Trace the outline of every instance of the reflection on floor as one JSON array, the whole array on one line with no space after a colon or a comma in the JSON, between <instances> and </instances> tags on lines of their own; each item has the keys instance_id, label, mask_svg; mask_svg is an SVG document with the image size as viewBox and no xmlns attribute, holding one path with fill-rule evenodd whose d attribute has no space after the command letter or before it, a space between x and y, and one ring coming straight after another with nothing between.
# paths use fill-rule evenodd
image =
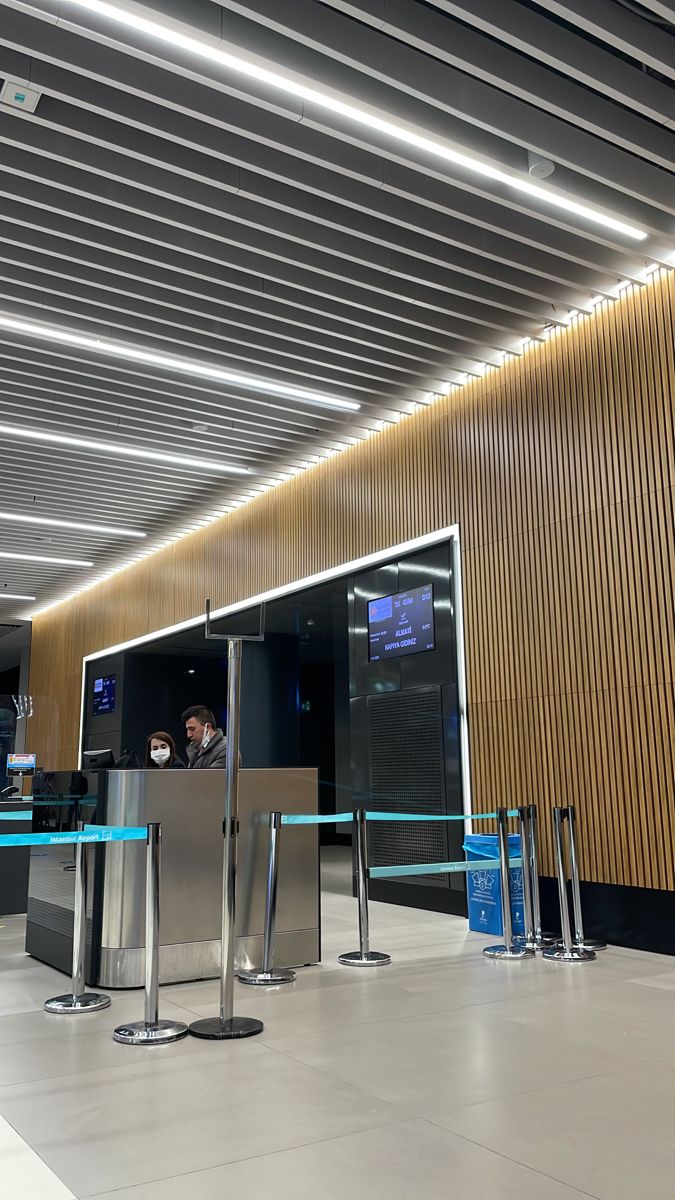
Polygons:
<instances>
[{"instance_id":1,"label":"reflection on floor","mask_svg":"<svg viewBox=\"0 0 675 1200\"><path fill-rule=\"evenodd\" d=\"M482 942L460 919L375 903L371 908L372 948L392 952L393 964L374 972L338 967L336 955L356 947L356 910L350 895L348 855L332 853L324 856L324 965L302 971L296 985L269 994L237 987L236 1010L265 1020L263 1036L242 1043L212 1044L189 1039L170 1047L132 1048L112 1043L111 1025L141 1016L140 993L116 993L112 1010L80 1017L49 1017L39 1008L44 998L63 989L63 977L22 954L22 919L0 918L0 1200L217 1200L238 1195L293 1200L425 1199L430 1200L636 1200L671 1200L675 1194L675 963L657 955L611 949L589 966L489 962L480 955ZM188 1021L217 1009L217 985L202 983L162 988L162 1012Z\"/></svg>"}]
</instances>

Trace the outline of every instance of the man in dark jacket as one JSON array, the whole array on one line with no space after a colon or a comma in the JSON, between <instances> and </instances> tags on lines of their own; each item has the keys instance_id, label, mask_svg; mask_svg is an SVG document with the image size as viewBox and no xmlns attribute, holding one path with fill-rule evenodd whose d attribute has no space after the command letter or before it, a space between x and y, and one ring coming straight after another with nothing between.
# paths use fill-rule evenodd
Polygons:
<instances>
[{"instance_id":1,"label":"man in dark jacket","mask_svg":"<svg viewBox=\"0 0 675 1200\"><path fill-rule=\"evenodd\" d=\"M226 740L222 730L216 727L214 714L206 706L197 705L186 709L182 716L182 720L185 725L188 743L187 749L188 769L226 769Z\"/></svg>"}]
</instances>

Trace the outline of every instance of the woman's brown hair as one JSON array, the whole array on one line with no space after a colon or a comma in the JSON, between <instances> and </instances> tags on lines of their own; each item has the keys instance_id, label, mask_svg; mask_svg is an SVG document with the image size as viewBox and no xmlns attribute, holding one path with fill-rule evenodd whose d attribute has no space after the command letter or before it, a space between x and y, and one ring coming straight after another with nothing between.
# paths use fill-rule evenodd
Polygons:
<instances>
[{"instance_id":1,"label":"woman's brown hair","mask_svg":"<svg viewBox=\"0 0 675 1200\"><path fill-rule=\"evenodd\" d=\"M170 734L164 731L156 731L148 737L146 748L145 767L152 769L163 769L158 767L151 757L151 744L154 739L165 742L169 748L170 752L170 757L166 766L170 767L177 757L176 747L173 739Z\"/></svg>"}]
</instances>

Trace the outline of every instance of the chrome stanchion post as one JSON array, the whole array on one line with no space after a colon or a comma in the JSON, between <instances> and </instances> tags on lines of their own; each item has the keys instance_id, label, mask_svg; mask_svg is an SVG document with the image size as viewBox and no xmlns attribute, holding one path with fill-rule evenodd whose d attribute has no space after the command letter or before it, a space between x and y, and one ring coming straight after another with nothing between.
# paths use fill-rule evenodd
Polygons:
<instances>
[{"instance_id":1,"label":"chrome stanchion post","mask_svg":"<svg viewBox=\"0 0 675 1200\"><path fill-rule=\"evenodd\" d=\"M355 810L353 817L356 845L357 873L357 889L359 924L359 937L360 947L358 951L350 952L339 955L338 961L343 965L362 967L384 965L391 962L391 956L385 953L370 950L368 899L368 872L367 827L366 810Z\"/></svg>"},{"instance_id":2,"label":"chrome stanchion post","mask_svg":"<svg viewBox=\"0 0 675 1200\"><path fill-rule=\"evenodd\" d=\"M233 1016L234 991L235 911L238 822L238 795L242 642L241 638L230 638L228 642L228 679L225 802L223 887L222 910L220 1004L219 1017L201 1019L190 1024L189 1031L195 1037L212 1040L236 1039L255 1035L263 1030L263 1024L259 1019Z\"/></svg>"},{"instance_id":3,"label":"chrome stanchion post","mask_svg":"<svg viewBox=\"0 0 675 1200\"><path fill-rule=\"evenodd\" d=\"M533 913L534 937L535 950L542 950L547 946L555 945L557 938L552 934L542 932L539 878L538 845L538 813L536 804L530 804L528 808L529 816L529 831L530 835L529 848L529 863L531 875L531 889Z\"/></svg>"},{"instance_id":4,"label":"chrome stanchion post","mask_svg":"<svg viewBox=\"0 0 675 1200\"><path fill-rule=\"evenodd\" d=\"M501 959L522 959L534 957L534 950L523 944L514 941L512 923L510 875L507 808L498 808L497 813L500 867L500 883L504 939L504 943L484 948L483 953L486 957Z\"/></svg>"},{"instance_id":5,"label":"chrome stanchion post","mask_svg":"<svg viewBox=\"0 0 675 1200\"><path fill-rule=\"evenodd\" d=\"M592 951L606 950L607 946L605 942L595 939L586 938L584 933L580 886L580 877L577 851L576 828L576 811L575 806L568 806L568 844L572 890L574 925L574 934L573 943L576 947Z\"/></svg>"},{"instance_id":6,"label":"chrome stanchion post","mask_svg":"<svg viewBox=\"0 0 675 1200\"><path fill-rule=\"evenodd\" d=\"M528 806L521 806L518 810L519 829L521 848L523 891L524 925L524 943L526 947L533 950L537 949L534 928L534 916L532 892L531 865L530 853L531 843L530 816Z\"/></svg>"},{"instance_id":7,"label":"chrome stanchion post","mask_svg":"<svg viewBox=\"0 0 675 1200\"><path fill-rule=\"evenodd\" d=\"M269 847L267 871L263 941L262 970L242 970L237 973L238 978L243 984L262 986L276 986L295 981L296 976L294 970L274 967L274 948L278 879L280 835L283 814L271 811L269 823Z\"/></svg>"},{"instance_id":8,"label":"chrome stanchion post","mask_svg":"<svg viewBox=\"0 0 675 1200\"><path fill-rule=\"evenodd\" d=\"M125 1044L163 1044L179 1040L188 1034L188 1026L181 1022L166 1020L160 1021L158 1016L159 978L160 883L161 824L151 823L147 825L145 935L145 1020L124 1024L114 1029L113 1036L115 1041Z\"/></svg>"},{"instance_id":9,"label":"chrome stanchion post","mask_svg":"<svg viewBox=\"0 0 675 1200\"><path fill-rule=\"evenodd\" d=\"M563 838L563 824L568 815L568 809L556 807L553 809L557 875L561 917L562 939L557 946L549 947L544 950L544 959L565 962L580 962L593 960L596 956L593 952L574 946L571 933L567 887L567 874Z\"/></svg>"},{"instance_id":10,"label":"chrome stanchion post","mask_svg":"<svg viewBox=\"0 0 675 1200\"><path fill-rule=\"evenodd\" d=\"M75 883L73 928L71 993L48 999L44 1004L44 1010L50 1013L63 1014L101 1010L110 1006L111 998L103 993L85 993L86 914L87 869L86 848L85 843L77 842L75 846ZM84 821L78 820L77 831L81 833L84 829Z\"/></svg>"}]
</instances>

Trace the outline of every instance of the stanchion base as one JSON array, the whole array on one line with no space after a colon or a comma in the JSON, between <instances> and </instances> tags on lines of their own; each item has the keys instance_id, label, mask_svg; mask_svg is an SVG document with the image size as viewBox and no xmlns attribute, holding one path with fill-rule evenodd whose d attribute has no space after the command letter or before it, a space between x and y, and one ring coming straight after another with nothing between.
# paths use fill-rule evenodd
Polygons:
<instances>
[{"instance_id":1,"label":"stanchion base","mask_svg":"<svg viewBox=\"0 0 675 1200\"><path fill-rule=\"evenodd\" d=\"M111 1004L111 998L104 994L84 993L78 996L71 994L63 995L49 999L43 1005L44 1011L59 1015L63 1015L75 1013L96 1011L108 1008Z\"/></svg>"},{"instance_id":2,"label":"stanchion base","mask_svg":"<svg viewBox=\"0 0 675 1200\"><path fill-rule=\"evenodd\" d=\"M154 1024L148 1024L144 1021L132 1022L115 1028L112 1039L118 1043L136 1045L151 1045L164 1044L182 1039L188 1035L188 1026L184 1023L167 1020L162 1020Z\"/></svg>"},{"instance_id":3,"label":"stanchion base","mask_svg":"<svg viewBox=\"0 0 675 1200\"><path fill-rule=\"evenodd\" d=\"M556 946L559 940L559 936L557 934L549 933L540 933L539 935L535 935L534 943L537 951L542 951L547 948L552 946Z\"/></svg>"},{"instance_id":4,"label":"stanchion base","mask_svg":"<svg viewBox=\"0 0 675 1200\"><path fill-rule=\"evenodd\" d=\"M370 967L389 964L391 961L391 956L385 953L370 951L364 955L359 951L355 951L339 955L338 962L343 965L359 967Z\"/></svg>"},{"instance_id":5,"label":"stanchion base","mask_svg":"<svg viewBox=\"0 0 675 1200\"><path fill-rule=\"evenodd\" d=\"M535 957L535 951L523 945L515 944L510 948L503 944L485 947L483 950L483 955L489 958L515 960L527 959Z\"/></svg>"},{"instance_id":6,"label":"stanchion base","mask_svg":"<svg viewBox=\"0 0 675 1200\"><path fill-rule=\"evenodd\" d=\"M264 1027L262 1021L253 1018L243 1017L234 1017L224 1020L217 1017L202 1019L193 1023L189 1027L189 1033L195 1037L208 1040L227 1040L244 1038L256 1035L262 1031Z\"/></svg>"},{"instance_id":7,"label":"stanchion base","mask_svg":"<svg viewBox=\"0 0 675 1200\"><path fill-rule=\"evenodd\" d=\"M584 938L583 942L574 942L574 947L594 952L607 950L607 943L591 938Z\"/></svg>"},{"instance_id":8,"label":"stanchion base","mask_svg":"<svg viewBox=\"0 0 675 1200\"><path fill-rule=\"evenodd\" d=\"M595 954L593 951L580 948L573 946L569 951L565 950L564 946L558 946L545 949L543 955L546 960L570 963L575 962L587 962L595 959Z\"/></svg>"},{"instance_id":9,"label":"stanchion base","mask_svg":"<svg viewBox=\"0 0 675 1200\"><path fill-rule=\"evenodd\" d=\"M273 968L269 971L242 970L237 973L238 980L243 984L257 986L276 986L288 983L294 982L296 978L295 972L289 969Z\"/></svg>"}]
</instances>

